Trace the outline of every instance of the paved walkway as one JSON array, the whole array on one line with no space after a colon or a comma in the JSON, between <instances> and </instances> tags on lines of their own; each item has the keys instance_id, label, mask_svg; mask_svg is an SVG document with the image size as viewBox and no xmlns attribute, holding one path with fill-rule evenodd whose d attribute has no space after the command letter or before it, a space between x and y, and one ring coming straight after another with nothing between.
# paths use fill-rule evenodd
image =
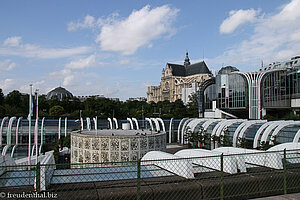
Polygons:
<instances>
[{"instance_id":1,"label":"paved walkway","mask_svg":"<svg viewBox=\"0 0 300 200\"><path fill-rule=\"evenodd\" d=\"M293 194L282 195L274 196L267 197L252 199L253 200L299 200L300 198L300 193L295 193Z\"/></svg>"}]
</instances>

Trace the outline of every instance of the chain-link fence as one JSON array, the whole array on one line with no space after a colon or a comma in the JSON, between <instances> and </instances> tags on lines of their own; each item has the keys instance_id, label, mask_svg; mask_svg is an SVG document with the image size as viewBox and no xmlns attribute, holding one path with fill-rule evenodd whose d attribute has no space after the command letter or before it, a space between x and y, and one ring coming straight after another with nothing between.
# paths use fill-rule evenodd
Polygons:
<instances>
[{"instance_id":1,"label":"chain-link fence","mask_svg":"<svg viewBox=\"0 0 300 200\"><path fill-rule=\"evenodd\" d=\"M13 199L75 199L167 199L245 199L298 192L300 192L300 150L294 150L292 151L285 151L239 154L233 154L229 155L221 153L212 156L196 157L189 153L175 154L174 158L166 159L144 159L132 162L112 163L93 163L58 165L17 165L1 167L0 186L0 198Z\"/></svg>"}]
</instances>

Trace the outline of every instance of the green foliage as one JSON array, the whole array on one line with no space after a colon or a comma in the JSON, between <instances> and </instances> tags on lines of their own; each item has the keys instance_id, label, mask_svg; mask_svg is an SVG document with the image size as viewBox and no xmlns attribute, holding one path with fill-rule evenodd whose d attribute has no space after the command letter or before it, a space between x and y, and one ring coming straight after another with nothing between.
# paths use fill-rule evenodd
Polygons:
<instances>
[{"instance_id":1,"label":"green foliage","mask_svg":"<svg viewBox=\"0 0 300 200\"><path fill-rule=\"evenodd\" d=\"M179 119L186 117L198 117L198 108L197 97L195 96L193 101L189 105L185 106L181 100L176 100L175 102L163 101L156 103L153 102L149 103L141 101L126 101L124 102L111 100L107 98L97 98L91 97L81 102L78 98L74 97L73 99L64 98L60 102L55 95L49 100L47 100L45 95L40 95L38 99L39 109L39 117L50 117L57 118L61 116L66 116L70 119L78 119L81 111L83 118L88 117L94 117L96 116L100 119L106 119L109 117L115 117L119 119L125 119L128 117L133 117L139 119L143 119L147 117L160 117L163 119L168 119L172 118ZM29 109L29 94L22 94L18 91L13 91L3 98L2 105L1 104L1 88L0 90L0 117L7 116L23 116L25 119L28 115ZM35 114L36 99L33 98L34 109L34 116Z\"/></svg>"},{"instance_id":2,"label":"green foliage","mask_svg":"<svg viewBox=\"0 0 300 200\"><path fill-rule=\"evenodd\" d=\"M285 120L300 120L300 116L295 115L295 114L291 112L287 114L282 118Z\"/></svg>"},{"instance_id":3,"label":"green foliage","mask_svg":"<svg viewBox=\"0 0 300 200\"><path fill-rule=\"evenodd\" d=\"M59 160L59 153L61 141L60 138L57 142L57 144L54 148L54 153L53 154L55 161L56 164L58 164Z\"/></svg>"},{"instance_id":4,"label":"green foliage","mask_svg":"<svg viewBox=\"0 0 300 200\"><path fill-rule=\"evenodd\" d=\"M3 118L6 112L5 107L0 105L0 118Z\"/></svg>"},{"instance_id":5,"label":"green foliage","mask_svg":"<svg viewBox=\"0 0 300 200\"><path fill-rule=\"evenodd\" d=\"M204 145L207 140L207 135L206 135L203 127L201 126L197 132L193 132L190 127L187 127L186 132L184 136L185 141L189 144L196 148L200 147L197 145L200 144L201 148L203 144Z\"/></svg>"},{"instance_id":6,"label":"green foliage","mask_svg":"<svg viewBox=\"0 0 300 200\"><path fill-rule=\"evenodd\" d=\"M54 107L50 108L49 112L50 116L54 117L58 117L65 113L64 108L62 106L56 105L57 106L52 106Z\"/></svg>"},{"instance_id":7,"label":"green foliage","mask_svg":"<svg viewBox=\"0 0 300 200\"><path fill-rule=\"evenodd\" d=\"M19 106L21 102L21 93L19 91L15 90L11 92L6 96L5 101L8 105L13 106Z\"/></svg>"},{"instance_id":8,"label":"green foliage","mask_svg":"<svg viewBox=\"0 0 300 200\"><path fill-rule=\"evenodd\" d=\"M232 146L232 138L230 138L229 134L229 130L226 128L224 131L223 129L224 135L223 134L221 139L222 141L222 146Z\"/></svg>"},{"instance_id":9,"label":"green foliage","mask_svg":"<svg viewBox=\"0 0 300 200\"><path fill-rule=\"evenodd\" d=\"M250 149L252 149L252 146L250 141L243 137L244 138L238 138L238 147Z\"/></svg>"},{"instance_id":10,"label":"green foliage","mask_svg":"<svg viewBox=\"0 0 300 200\"><path fill-rule=\"evenodd\" d=\"M197 93L193 93L193 94L189 96L189 103L187 105L187 112L189 117L199 117L198 108L198 95Z\"/></svg>"},{"instance_id":11,"label":"green foliage","mask_svg":"<svg viewBox=\"0 0 300 200\"><path fill-rule=\"evenodd\" d=\"M1 88L0 89L0 106L3 105L4 101L4 95Z\"/></svg>"},{"instance_id":12,"label":"green foliage","mask_svg":"<svg viewBox=\"0 0 300 200\"><path fill-rule=\"evenodd\" d=\"M70 134L69 134L64 138L63 143L63 147L68 147L70 149L71 148L70 144L71 144Z\"/></svg>"},{"instance_id":13,"label":"green foliage","mask_svg":"<svg viewBox=\"0 0 300 200\"><path fill-rule=\"evenodd\" d=\"M262 118L269 121L274 121L279 119L271 115L266 115Z\"/></svg>"},{"instance_id":14,"label":"green foliage","mask_svg":"<svg viewBox=\"0 0 300 200\"><path fill-rule=\"evenodd\" d=\"M257 148L260 150L266 150L273 146L274 145L270 145L269 142L262 141L264 142L261 142L260 146Z\"/></svg>"}]
</instances>

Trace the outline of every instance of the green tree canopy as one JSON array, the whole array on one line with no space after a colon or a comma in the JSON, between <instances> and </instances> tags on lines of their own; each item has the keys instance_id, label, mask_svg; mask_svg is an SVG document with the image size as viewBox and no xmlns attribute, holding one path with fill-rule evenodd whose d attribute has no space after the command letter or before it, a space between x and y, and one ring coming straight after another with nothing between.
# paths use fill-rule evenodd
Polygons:
<instances>
[{"instance_id":1,"label":"green tree canopy","mask_svg":"<svg viewBox=\"0 0 300 200\"><path fill-rule=\"evenodd\" d=\"M198 108L198 94L196 93L194 93L190 95L189 98L189 103L187 105L187 112L189 117L199 117Z\"/></svg>"},{"instance_id":2,"label":"green tree canopy","mask_svg":"<svg viewBox=\"0 0 300 200\"><path fill-rule=\"evenodd\" d=\"M4 99L4 95L1 88L0 89L0 105L3 105Z\"/></svg>"},{"instance_id":3,"label":"green tree canopy","mask_svg":"<svg viewBox=\"0 0 300 200\"><path fill-rule=\"evenodd\" d=\"M49 111L50 116L55 117L59 117L65 113L65 111L63 107L58 105L51 107Z\"/></svg>"},{"instance_id":4,"label":"green tree canopy","mask_svg":"<svg viewBox=\"0 0 300 200\"><path fill-rule=\"evenodd\" d=\"M19 91L15 90L11 92L6 96L5 101L8 105L16 107L20 106L21 100L21 93Z\"/></svg>"}]
</instances>

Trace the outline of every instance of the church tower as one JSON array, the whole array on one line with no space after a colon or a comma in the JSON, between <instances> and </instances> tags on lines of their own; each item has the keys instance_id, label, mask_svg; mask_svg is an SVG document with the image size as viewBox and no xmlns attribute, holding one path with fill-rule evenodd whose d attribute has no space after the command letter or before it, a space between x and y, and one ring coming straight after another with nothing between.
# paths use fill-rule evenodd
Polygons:
<instances>
[{"instance_id":1,"label":"church tower","mask_svg":"<svg viewBox=\"0 0 300 200\"><path fill-rule=\"evenodd\" d=\"M185 68L186 67L190 65L190 60L188 56L188 52L186 52L186 57L184 63Z\"/></svg>"}]
</instances>

